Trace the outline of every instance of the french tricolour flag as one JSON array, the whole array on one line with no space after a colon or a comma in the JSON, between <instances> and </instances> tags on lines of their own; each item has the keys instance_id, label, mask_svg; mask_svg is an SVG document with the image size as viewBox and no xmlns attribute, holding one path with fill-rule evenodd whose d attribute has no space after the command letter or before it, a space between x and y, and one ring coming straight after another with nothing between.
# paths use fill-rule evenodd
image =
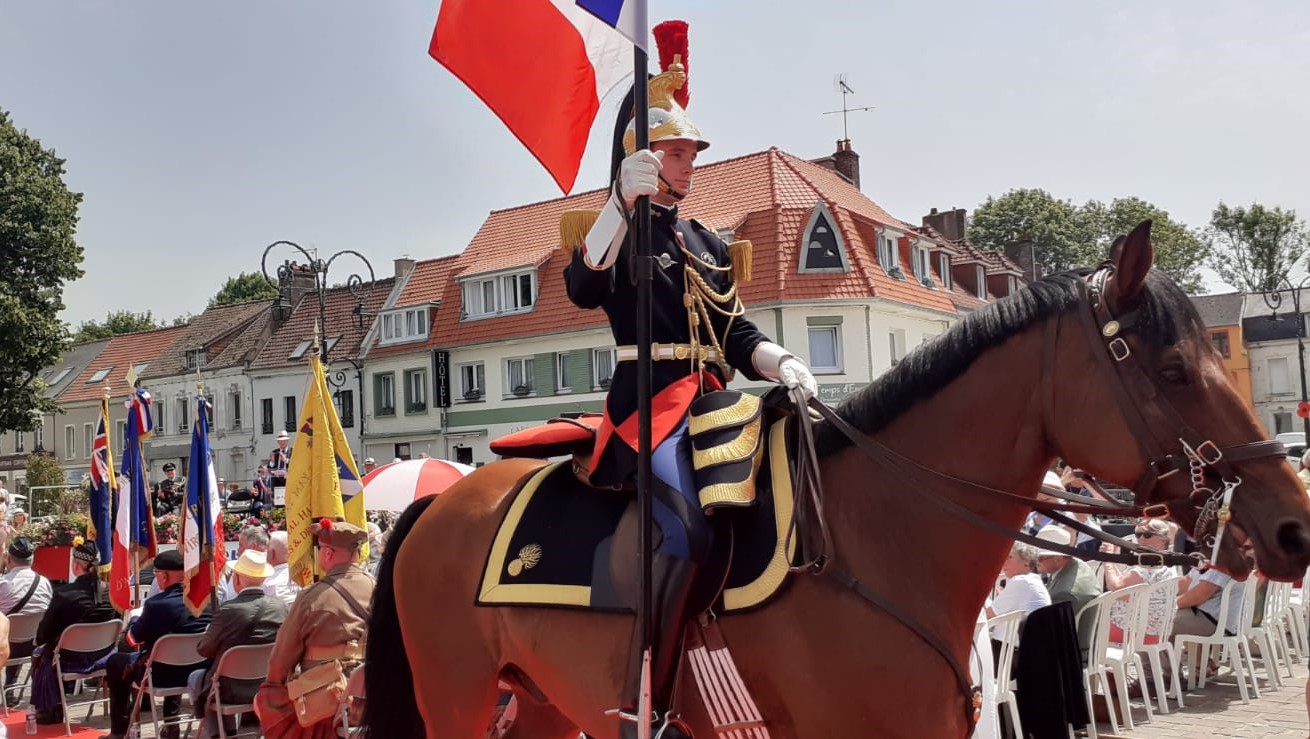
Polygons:
<instances>
[{"instance_id":1,"label":"french tricolour flag","mask_svg":"<svg viewBox=\"0 0 1310 739\"><path fill-rule=\"evenodd\" d=\"M442 0L428 53L466 84L505 124L550 173L565 194L572 191L589 134L603 98L633 72L633 41L645 48L646 30L645 0L521 0L494 3L487 0Z\"/></svg>"}]
</instances>

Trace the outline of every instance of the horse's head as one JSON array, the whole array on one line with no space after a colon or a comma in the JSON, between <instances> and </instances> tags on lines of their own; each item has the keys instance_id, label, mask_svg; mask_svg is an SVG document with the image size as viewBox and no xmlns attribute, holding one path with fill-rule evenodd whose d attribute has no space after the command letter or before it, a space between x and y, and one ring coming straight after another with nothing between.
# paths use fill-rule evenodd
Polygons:
<instances>
[{"instance_id":1,"label":"horse's head","mask_svg":"<svg viewBox=\"0 0 1310 739\"><path fill-rule=\"evenodd\" d=\"M1086 300L1060 315L1048 329L1047 386L1043 388L1047 431L1053 450L1074 465L1135 490L1139 504L1163 505L1208 551L1219 531L1223 531L1217 564L1239 578L1247 575L1252 565L1241 549L1249 540L1263 574L1286 580L1303 575L1310 564L1310 501L1292 469L1236 390L1205 328L1186 296L1162 273L1152 270L1154 255L1148 220L1114 244L1109 263L1086 276Z\"/></svg>"}]
</instances>

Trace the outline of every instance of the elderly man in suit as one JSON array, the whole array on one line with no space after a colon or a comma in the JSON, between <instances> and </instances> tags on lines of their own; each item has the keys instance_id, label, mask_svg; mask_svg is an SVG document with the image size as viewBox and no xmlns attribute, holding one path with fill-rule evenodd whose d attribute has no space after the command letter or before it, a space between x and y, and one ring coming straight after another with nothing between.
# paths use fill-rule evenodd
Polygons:
<instances>
[{"instance_id":1,"label":"elderly man in suit","mask_svg":"<svg viewBox=\"0 0 1310 739\"><path fill-rule=\"evenodd\" d=\"M218 735L216 717L207 705L214 670L223 654L232 647L272 643L288 614L288 605L280 599L269 595L264 588L265 580L274 574L274 569L268 562L264 552L249 548L236 560L231 578L237 594L219 609L198 647L199 653L212 661L210 668L193 671L188 681L197 717L202 717L200 736L204 739ZM260 685L259 680L252 683L224 683L220 691L224 702L237 704L251 702Z\"/></svg>"},{"instance_id":2,"label":"elderly man in suit","mask_svg":"<svg viewBox=\"0 0 1310 739\"><path fill-rule=\"evenodd\" d=\"M1052 603L1070 602L1075 613L1104 591L1101 579L1096 571L1084 561L1062 553L1044 549L1037 552L1037 571L1047 578L1047 586ZM1068 547L1074 546L1075 539L1070 530L1055 525L1047 525L1037 535L1038 539ZM1087 616L1078 625L1079 645L1085 655L1089 647L1096 620Z\"/></svg>"},{"instance_id":3,"label":"elderly man in suit","mask_svg":"<svg viewBox=\"0 0 1310 739\"><path fill-rule=\"evenodd\" d=\"M122 651L110 657L106 666L111 730L105 739L123 739L129 727L133 700L132 683L143 679L148 654L161 637L171 634L192 634L204 632L211 620L208 610L197 616L192 614L184 600L184 560L180 550L161 552L154 560L155 577L162 589L160 593L145 600L140 617L127 626L127 645L139 647L139 651ZM161 667L153 668L153 682L161 687L183 686L193 667ZM180 700L176 697L164 698L163 714L166 718L178 714ZM170 725L161 730L161 739L177 739L178 725Z\"/></svg>"}]
</instances>

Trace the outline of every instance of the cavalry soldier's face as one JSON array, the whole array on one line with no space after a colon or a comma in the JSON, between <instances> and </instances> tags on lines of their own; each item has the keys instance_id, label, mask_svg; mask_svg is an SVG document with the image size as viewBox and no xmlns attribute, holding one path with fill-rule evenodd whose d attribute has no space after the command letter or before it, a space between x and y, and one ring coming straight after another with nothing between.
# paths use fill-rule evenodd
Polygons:
<instances>
[{"instance_id":1,"label":"cavalry soldier's face","mask_svg":"<svg viewBox=\"0 0 1310 739\"><path fill-rule=\"evenodd\" d=\"M677 140L657 142L652 145L652 150L664 152L661 176L673 189L686 195L691 193L694 163L698 155L698 150L695 142L679 139ZM661 191L651 198L661 205L672 205L678 202L678 199L665 192Z\"/></svg>"}]
</instances>

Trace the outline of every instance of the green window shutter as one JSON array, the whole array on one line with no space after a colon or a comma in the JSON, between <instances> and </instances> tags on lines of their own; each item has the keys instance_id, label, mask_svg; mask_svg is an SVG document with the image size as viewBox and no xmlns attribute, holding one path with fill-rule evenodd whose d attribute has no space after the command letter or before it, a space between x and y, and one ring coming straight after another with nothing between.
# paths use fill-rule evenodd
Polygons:
<instances>
[{"instance_id":1,"label":"green window shutter","mask_svg":"<svg viewBox=\"0 0 1310 739\"><path fill-rule=\"evenodd\" d=\"M555 358L554 353L540 353L533 356L534 389L537 396L556 395Z\"/></svg>"},{"instance_id":2,"label":"green window shutter","mask_svg":"<svg viewBox=\"0 0 1310 739\"><path fill-rule=\"evenodd\" d=\"M570 369L572 373L571 380L573 384L573 392L578 393L590 392L592 388L592 350L584 349L571 352L569 357Z\"/></svg>"}]
</instances>

